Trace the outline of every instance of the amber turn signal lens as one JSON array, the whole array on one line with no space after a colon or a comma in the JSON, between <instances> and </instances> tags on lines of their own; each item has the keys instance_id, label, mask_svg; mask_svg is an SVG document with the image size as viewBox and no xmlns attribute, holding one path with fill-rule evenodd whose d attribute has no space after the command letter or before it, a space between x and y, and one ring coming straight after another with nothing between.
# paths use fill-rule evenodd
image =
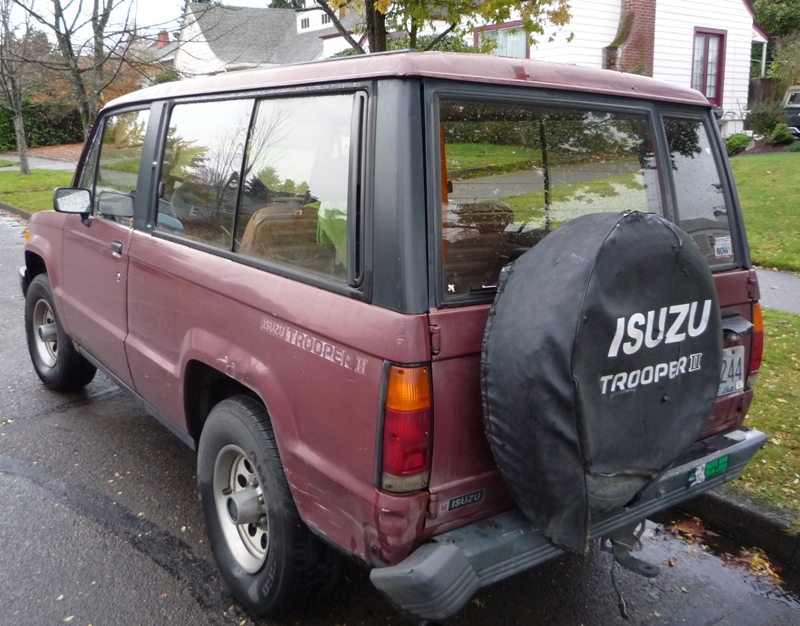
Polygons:
<instances>
[{"instance_id":1,"label":"amber turn signal lens","mask_svg":"<svg viewBox=\"0 0 800 626\"><path fill-rule=\"evenodd\" d=\"M405 367L391 366L389 374L386 401L386 408L398 411L415 411L430 408L430 391L429 370L428 366L418 367Z\"/></svg>"},{"instance_id":2,"label":"amber turn signal lens","mask_svg":"<svg viewBox=\"0 0 800 626\"><path fill-rule=\"evenodd\" d=\"M29 229L26 229L25 232L25 241L28 242L30 238L30 233Z\"/></svg>"}]
</instances>

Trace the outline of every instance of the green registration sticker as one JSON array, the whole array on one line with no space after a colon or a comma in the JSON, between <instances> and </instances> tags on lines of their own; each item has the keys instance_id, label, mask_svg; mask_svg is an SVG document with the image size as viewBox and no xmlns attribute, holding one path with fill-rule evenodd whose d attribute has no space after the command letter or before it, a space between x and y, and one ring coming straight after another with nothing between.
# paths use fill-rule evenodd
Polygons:
<instances>
[{"instance_id":1,"label":"green registration sticker","mask_svg":"<svg viewBox=\"0 0 800 626\"><path fill-rule=\"evenodd\" d=\"M729 457L727 455L707 463L699 465L690 473L688 481L690 486L704 482L708 479L723 473L727 470Z\"/></svg>"}]
</instances>

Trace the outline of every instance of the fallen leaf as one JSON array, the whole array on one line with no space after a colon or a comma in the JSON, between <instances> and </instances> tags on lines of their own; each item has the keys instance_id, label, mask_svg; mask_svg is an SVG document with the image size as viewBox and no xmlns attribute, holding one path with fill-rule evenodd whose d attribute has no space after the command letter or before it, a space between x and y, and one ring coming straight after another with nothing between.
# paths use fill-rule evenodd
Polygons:
<instances>
[{"instance_id":1,"label":"fallen leaf","mask_svg":"<svg viewBox=\"0 0 800 626\"><path fill-rule=\"evenodd\" d=\"M59 600L63 600L64 596L63 594L62 594L58 596L56 600L61 601Z\"/></svg>"},{"instance_id":2,"label":"fallen leaf","mask_svg":"<svg viewBox=\"0 0 800 626\"><path fill-rule=\"evenodd\" d=\"M63 619L62 621L65 622L70 622L74 618L74 614L73 616L69 616Z\"/></svg>"}]
</instances>

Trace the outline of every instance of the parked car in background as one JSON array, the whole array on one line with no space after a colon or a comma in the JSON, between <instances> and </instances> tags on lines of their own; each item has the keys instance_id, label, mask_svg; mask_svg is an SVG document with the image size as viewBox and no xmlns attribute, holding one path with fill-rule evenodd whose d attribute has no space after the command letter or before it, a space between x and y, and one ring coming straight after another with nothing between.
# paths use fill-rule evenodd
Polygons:
<instances>
[{"instance_id":1,"label":"parked car in background","mask_svg":"<svg viewBox=\"0 0 800 626\"><path fill-rule=\"evenodd\" d=\"M789 88L783 98L783 108L781 114L781 121L787 125L789 131L797 137L800 137L800 85L796 85Z\"/></svg>"},{"instance_id":2,"label":"parked car in background","mask_svg":"<svg viewBox=\"0 0 800 626\"><path fill-rule=\"evenodd\" d=\"M491 56L409 52L328 61L165 84L121 97L104 108L84 149L72 188L55 190L55 211L33 215L21 274L28 345L37 375L53 390L78 390L101 369L197 453L198 486L215 560L233 593L246 608L270 616L287 613L334 588L342 552L365 563L377 588L402 611L422 621L452 616L480 588L603 537L620 564L648 577L658 570L630 554L645 517L735 478L766 439L744 424L762 357L763 335L758 288L733 179L709 103L696 91L629 74Z\"/></svg>"}]
</instances>

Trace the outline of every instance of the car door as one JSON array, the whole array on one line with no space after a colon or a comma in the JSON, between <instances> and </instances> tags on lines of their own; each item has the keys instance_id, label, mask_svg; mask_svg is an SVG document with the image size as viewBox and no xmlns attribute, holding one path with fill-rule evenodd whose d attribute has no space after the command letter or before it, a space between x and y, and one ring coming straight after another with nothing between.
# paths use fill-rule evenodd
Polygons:
<instances>
[{"instance_id":1,"label":"car door","mask_svg":"<svg viewBox=\"0 0 800 626\"><path fill-rule=\"evenodd\" d=\"M65 222L63 245L63 315L73 339L123 382L133 388L133 383L128 366L124 341L128 331L127 304L128 249L133 229L134 201L136 196L143 142L149 116L149 110L135 110L107 116L102 120L79 184L92 190L93 206L92 215L84 221L77 215L69 216Z\"/></svg>"}]
</instances>

